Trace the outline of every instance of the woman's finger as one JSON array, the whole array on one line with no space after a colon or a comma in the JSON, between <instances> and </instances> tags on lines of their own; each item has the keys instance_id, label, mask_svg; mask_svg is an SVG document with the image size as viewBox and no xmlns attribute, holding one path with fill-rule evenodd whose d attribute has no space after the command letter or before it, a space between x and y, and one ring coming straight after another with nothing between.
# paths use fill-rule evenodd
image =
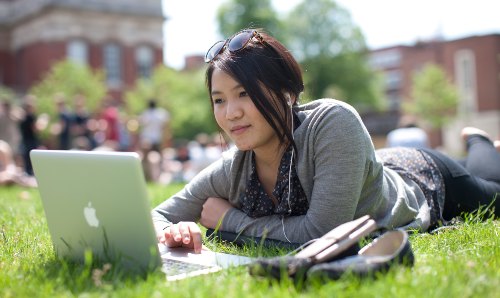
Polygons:
<instances>
[{"instance_id":1,"label":"woman's finger","mask_svg":"<svg viewBox=\"0 0 500 298\"><path fill-rule=\"evenodd\" d=\"M183 244L189 244L191 241L191 237L190 232L189 223L182 222L180 223L179 224L179 233L181 237L181 240Z\"/></svg>"},{"instance_id":2,"label":"woman's finger","mask_svg":"<svg viewBox=\"0 0 500 298\"><path fill-rule=\"evenodd\" d=\"M178 224L174 224L170 226L170 238L175 242L181 242L181 238L179 230L179 228Z\"/></svg>"},{"instance_id":3,"label":"woman's finger","mask_svg":"<svg viewBox=\"0 0 500 298\"><path fill-rule=\"evenodd\" d=\"M195 253L200 253L202 248L202 242L201 231L198 225L194 223L191 225L189 225L189 229L192 240L193 246Z\"/></svg>"}]
</instances>

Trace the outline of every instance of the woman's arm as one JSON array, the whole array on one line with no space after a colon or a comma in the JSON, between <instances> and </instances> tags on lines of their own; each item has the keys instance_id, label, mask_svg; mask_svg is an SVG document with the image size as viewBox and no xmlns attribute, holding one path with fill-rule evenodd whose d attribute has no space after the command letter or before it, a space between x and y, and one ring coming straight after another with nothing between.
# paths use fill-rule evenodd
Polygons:
<instances>
[{"instance_id":1,"label":"woman's arm","mask_svg":"<svg viewBox=\"0 0 500 298\"><path fill-rule=\"evenodd\" d=\"M222 159L215 162L195 176L184 188L173 196L163 202L151 211L154 225L157 233L164 230L173 223L186 222L197 222L200 218L203 206L207 198L212 197L227 197L225 190L228 188L220 187L220 181L227 181L226 175L223 169L223 162Z\"/></svg>"},{"instance_id":2,"label":"woman's arm","mask_svg":"<svg viewBox=\"0 0 500 298\"><path fill-rule=\"evenodd\" d=\"M220 197L228 197L225 193L217 190L225 190L220 181L228 181L223 170L223 161L221 159L208 167L201 172L177 194L163 202L152 211L152 216L158 242L162 243L169 247L178 247L180 246L194 249L195 254L201 252L202 246L202 237L200 229L196 222L198 221L202 213L203 204L206 202L207 198L215 196Z\"/></svg>"}]
</instances>

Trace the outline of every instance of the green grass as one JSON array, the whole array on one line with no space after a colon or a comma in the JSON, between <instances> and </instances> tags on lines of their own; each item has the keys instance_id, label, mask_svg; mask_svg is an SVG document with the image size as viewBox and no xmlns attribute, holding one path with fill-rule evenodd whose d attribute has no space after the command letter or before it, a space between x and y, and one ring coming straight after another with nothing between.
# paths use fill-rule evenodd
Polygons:
<instances>
[{"instance_id":1,"label":"green grass","mask_svg":"<svg viewBox=\"0 0 500 298\"><path fill-rule=\"evenodd\" d=\"M97 267L91 263L75 264L55 259L42 205L37 190L26 190L16 187L0 188L0 297L209 297L316 297L500 297L500 222L487 215L485 220L480 220L478 215L467 216L465 222L456 229L443 231L437 234L413 234L410 239L416 258L415 267L396 267L387 273L374 278L361 279L347 276L338 281L322 282L314 279L305 285L295 285L289 280L276 281L250 276L244 268L235 268L214 274L167 283L161 272L152 272L144 276L132 276L113 268ZM179 189L179 185L164 187L150 185L149 189L152 199L152 207ZM238 252L249 255L271 255L276 253L257 248L248 248ZM236 248L211 242L211 246L217 249L235 251Z\"/></svg>"}]
</instances>

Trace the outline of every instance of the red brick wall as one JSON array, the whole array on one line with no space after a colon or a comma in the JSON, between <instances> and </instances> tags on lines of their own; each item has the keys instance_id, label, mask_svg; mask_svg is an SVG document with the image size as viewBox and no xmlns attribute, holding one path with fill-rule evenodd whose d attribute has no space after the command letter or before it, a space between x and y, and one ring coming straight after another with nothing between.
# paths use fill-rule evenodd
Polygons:
<instances>
[{"instance_id":1,"label":"red brick wall","mask_svg":"<svg viewBox=\"0 0 500 298\"><path fill-rule=\"evenodd\" d=\"M89 43L88 44L87 42L89 51L88 54L89 55L88 59L89 67L90 65L93 69L97 69L102 68L103 63L103 59L102 46L97 44Z\"/></svg>"},{"instance_id":2,"label":"red brick wall","mask_svg":"<svg viewBox=\"0 0 500 298\"><path fill-rule=\"evenodd\" d=\"M204 67L205 63L204 60L204 56L200 55L193 55L185 57L185 64L184 69L188 70L197 69Z\"/></svg>"},{"instance_id":3,"label":"red brick wall","mask_svg":"<svg viewBox=\"0 0 500 298\"><path fill-rule=\"evenodd\" d=\"M403 95L403 100L409 100L411 95L412 87L413 76L416 72L420 70L428 63L436 63L439 59L438 55L439 49L439 45L435 44L422 44L415 47L409 47L404 49L403 59L402 70L404 78L404 83L401 91Z\"/></svg>"},{"instance_id":4,"label":"red brick wall","mask_svg":"<svg viewBox=\"0 0 500 298\"><path fill-rule=\"evenodd\" d=\"M487 36L473 37L452 41L445 44L445 61L444 65L449 74L453 77L455 73L454 66L454 54L459 50L464 49L468 49L474 52L476 68L476 86L478 102L477 105L478 111L482 111L500 109L500 35L491 35Z\"/></svg>"},{"instance_id":5,"label":"red brick wall","mask_svg":"<svg viewBox=\"0 0 500 298\"><path fill-rule=\"evenodd\" d=\"M118 98L122 97L124 92L134 87L139 74L136 61L136 49L140 46L128 46L120 45L122 49L122 80L123 84L121 90L115 90L111 93L113 97ZM159 65L163 63L163 53L162 49L155 49L154 47L150 46L153 49L154 63L155 66ZM102 67L102 53L101 56L101 62L99 67ZM101 52L103 47L100 47Z\"/></svg>"},{"instance_id":6,"label":"red brick wall","mask_svg":"<svg viewBox=\"0 0 500 298\"><path fill-rule=\"evenodd\" d=\"M5 81L7 85L20 91L26 91L33 85L37 83L50 68L53 63L65 57L65 44L61 42L50 42L52 43L39 42L17 50L9 55L7 55L6 68L7 75L6 73Z\"/></svg>"},{"instance_id":7,"label":"red brick wall","mask_svg":"<svg viewBox=\"0 0 500 298\"><path fill-rule=\"evenodd\" d=\"M154 51L155 63L155 65L162 65L163 63L163 49L161 48L154 48L153 46Z\"/></svg>"},{"instance_id":8,"label":"red brick wall","mask_svg":"<svg viewBox=\"0 0 500 298\"><path fill-rule=\"evenodd\" d=\"M454 81L455 71L454 58L457 51L465 49L468 49L474 52L476 67L476 86L478 102L478 111L496 110L500 110L500 35L490 35L486 36L476 36L453 41L445 42L426 43L412 47L407 47L403 48L404 57L401 69L404 79L402 88L400 91L403 96L403 100L408 100L411 93L412 77L415 71L422 67L429 62L436 63L443 67L450 79Z\"/></svg>"},{"instance_id":9,"label":"red brick wall","mask_svg":"<svg viewBox=\"0 0 500 298\"><path fill-rule=\"evenodd\" d=\"M3 50L0 49L0 83L1 85L5 85L7 80L6 75L7 77L7 70L6 68L7 64L7 60L9 59L8 55L9 55L7 51Z\"/></svg>"}]
</instances>

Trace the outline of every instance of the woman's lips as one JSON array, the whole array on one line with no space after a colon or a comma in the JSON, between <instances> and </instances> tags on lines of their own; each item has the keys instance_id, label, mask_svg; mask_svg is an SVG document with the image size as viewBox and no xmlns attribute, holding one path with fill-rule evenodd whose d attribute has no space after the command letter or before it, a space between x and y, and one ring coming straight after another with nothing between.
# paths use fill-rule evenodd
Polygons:
<instances>
[{"instance_id":1,"label":"woman's lips","mask_svg":"<svg viewBox=\"0 0 500 298\"><path fill-rule=\"evenodd\" d=\"M231 133L236 135L244 133L250 126L251 125L239 125L241 126L236 126L231 128Z\"/></svg>"}]
</instances>

